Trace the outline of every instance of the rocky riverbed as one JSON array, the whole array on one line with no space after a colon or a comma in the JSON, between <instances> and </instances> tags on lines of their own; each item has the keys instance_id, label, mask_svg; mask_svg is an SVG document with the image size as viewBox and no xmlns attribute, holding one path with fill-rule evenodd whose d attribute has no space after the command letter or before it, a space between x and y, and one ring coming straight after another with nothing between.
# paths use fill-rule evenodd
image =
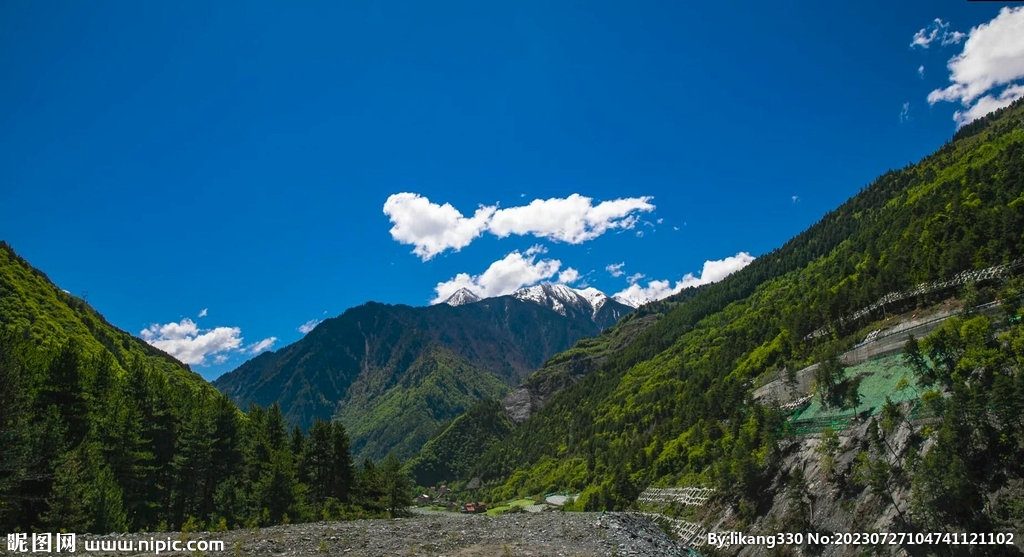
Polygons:
<instances>
[{"instance_id":1,"label":"rocky riverbed","mask_svg":"<svg viewBox=\"0 0 1024 557\"><path fill-rule=\"evenodd\" d=\"M629 513L589 513L543 512L539 513L518 513L493 516L446 513L419 514L408 518L392 520L383 519L284 525L260 529L223 532L200 532L189 534L189 540L219 540L224 542L224 551L203 551L203 557L220 555L235 557L318 557L322 555L337 555L351 557L416 556L481 557L523 556L580 557L632 556L637 557L670 557L687 555L686 549L648 519ZM164 533L78 538L77 553L83 553L85 540L182 540L182 533ZM154 551L99 552L90 555L154 555ZM163 551L161 555L185 555L197 557L200 553Z\"/></svg>"}]
</instances>

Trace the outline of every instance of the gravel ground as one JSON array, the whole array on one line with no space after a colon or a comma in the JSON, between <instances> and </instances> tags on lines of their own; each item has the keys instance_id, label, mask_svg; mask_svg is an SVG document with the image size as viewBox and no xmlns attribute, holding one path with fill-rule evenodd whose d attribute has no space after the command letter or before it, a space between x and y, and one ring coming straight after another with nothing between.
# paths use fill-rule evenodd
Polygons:
<instances>
[{"instance_id":1,"label":"gravel ground","mask_svg":"<svg viewBox=\"0 0 1024 557\"><path fill-rule=\"evenodd\" d=\"M409 518L393 520L366 520L285 525L255 530L190 534L189 540L219 540L224 542L224 551L188 552L161 551L160 555L198 557L231 556L318 557L322 555L337 555L350 557L417 556L478 557L528 556L587 557L624 556L641 557L670 557L687 555L684 547L643 516L626 513L597 513L544 512L540 513L518 513L493 516L446 513L419 514ZM182 533L140 534L79 538L76 549L81 555L86 541L182 540ZM89 555L154 555L155 551L88 552Z\"/></svg>"}]
</instances>

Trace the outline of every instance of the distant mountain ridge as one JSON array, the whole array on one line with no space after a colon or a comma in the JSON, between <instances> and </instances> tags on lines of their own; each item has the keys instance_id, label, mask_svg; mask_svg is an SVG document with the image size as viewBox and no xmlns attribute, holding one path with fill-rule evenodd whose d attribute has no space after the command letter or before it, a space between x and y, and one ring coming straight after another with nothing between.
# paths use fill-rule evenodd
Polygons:
<instances>
[{"instance_id":1,"label":"distant mountain ridge","mask_svg":"<svg viewBox=\"0 0 1024 557\"><path fill-rule=\"evenodd\" d=\"M520 289L509 295L516 299L544 306L564 316L571 311L585 314L589 313L592 319L604 328L612 325L625 315L640 305L634 302L612 297L593 287L577 289L561 284L544 283ZM461 288L442 303L455 307L477 303L485 299L467 288Z\"/></svg>"},{"instance_id":2,"label":"distant mountain ridge","mask_svg":"<svg viewBox=\"0 0 1024 557\"><path fill-rule=\"evenodd\" d=\"M317 418L338 418L351 434L354 455L380 458L393 450L401 457L412 456L441 427L481 399L502 397L551 357L583 338L594 337L632 310L594 289L581 291L554 285L544 285L521 290L514 295L472 301L477 296L468 290L457 292L451 302L421 308L372 302L348 310L338 317L325 320L300 340L277 351L264 353L212 382L238 405L278 403L287 419L305 429Z\"/></svg>"}]
</instances>

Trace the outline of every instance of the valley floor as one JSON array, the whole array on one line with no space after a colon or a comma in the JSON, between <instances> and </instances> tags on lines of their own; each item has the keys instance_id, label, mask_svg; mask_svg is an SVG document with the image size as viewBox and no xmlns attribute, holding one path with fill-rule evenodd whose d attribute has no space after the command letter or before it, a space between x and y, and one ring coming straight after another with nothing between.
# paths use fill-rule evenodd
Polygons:
<instances>
[{"instance_id":1,"label":"valley floor","mask_svg":"<svg viewBox=\"0 0 1024 557\"><path fill-rule=\"evenodd\" d=\"M412 556L486 557L517 556L550 557L606 557L610 556L669 557L687 555L686 550L650 521L635 514L615 513L610 514L562 512L520 513L491 516L436 512L395 520L384 519L285 525L253 530L192 533L190 540L217 540L225 542L223 551L205 553L205 557L244 557L267 556L311 557L323 555L340 555L356 557ZM181 539L182 533L133 534L88 539L117 540ZM127 556L133 552L88 552L89 555ZM196 553L181 552L176 555L196 557ZM83 553L83 540L79 539L77 551ZM133 553L153 555L152 551ZM177 553L160 553L169 557Z\"/></svg>"}]
</instances>

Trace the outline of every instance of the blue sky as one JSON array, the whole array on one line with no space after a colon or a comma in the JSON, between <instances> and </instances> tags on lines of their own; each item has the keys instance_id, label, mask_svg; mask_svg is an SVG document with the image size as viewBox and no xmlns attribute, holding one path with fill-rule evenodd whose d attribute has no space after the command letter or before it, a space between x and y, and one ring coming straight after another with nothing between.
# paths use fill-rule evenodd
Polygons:
<instances>
[{"instance_id":1,"label":"blue sky","mask_svg":"<svg viewBox=\"0 0 1024 557\"><path fill-rule=\"evenodd\" d=\"M537 280L572 280L614 294L635 284L656 298L691 273L693 281L712 280L784 243L888 169L901 167L935 150L965 121L1023 94L1024 11L959 1L815 3L799 2L523 2L500 5L476 2L176 2L0 2L0 236L65 290L81 293L115 325L163 345L210 379L233 368L259 350L278 348L301 338L300 326L369 300L425 306L455 285L472 285L493 294Z\"/></svg>"}]
</instances>

